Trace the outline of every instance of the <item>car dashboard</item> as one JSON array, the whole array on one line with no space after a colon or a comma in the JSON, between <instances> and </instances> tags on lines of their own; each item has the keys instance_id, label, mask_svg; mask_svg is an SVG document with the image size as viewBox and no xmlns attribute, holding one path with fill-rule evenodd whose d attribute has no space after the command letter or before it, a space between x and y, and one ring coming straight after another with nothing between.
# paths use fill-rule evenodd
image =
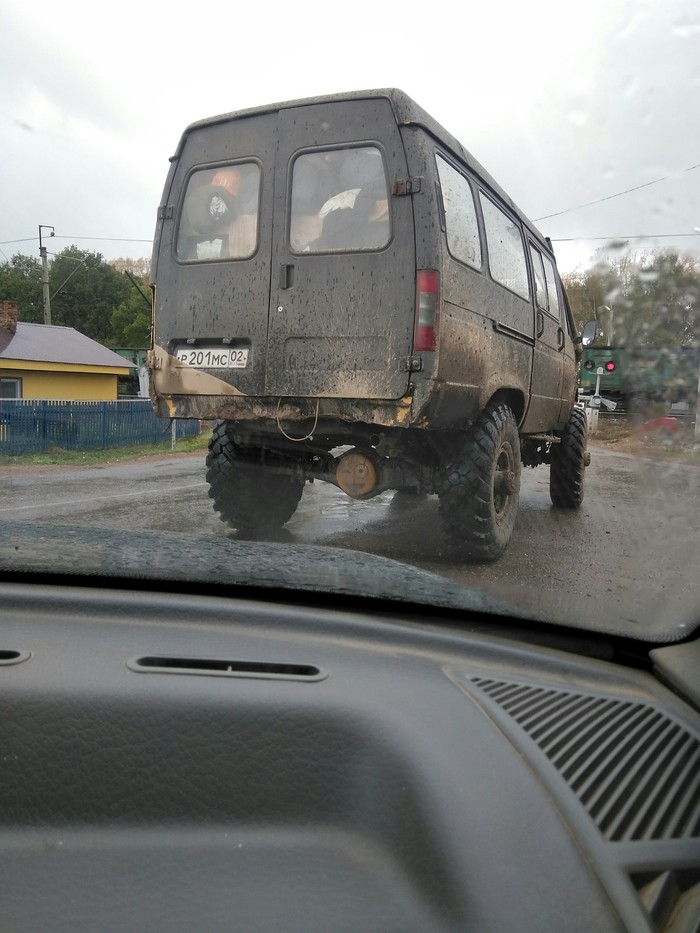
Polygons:
<instances>
[{"instance_id":1,"label":"car dashboard","mask_svg":"<svg viewBox=\"0 0 700 933\"><path fill-rule=\"evenodd\" d=\"M0 584L2 627L0 657L3 928L14 931L142 930L343 931L538 931L697 930L700 922L700 719L696 707L643 666L624 664L603 649L577 650L577 640L530 637L521 621L512 628L476 613L453 615L352 600L271 595L267 598L123 586L59 585L13 579Z\"/></svg>"}]
</instances>

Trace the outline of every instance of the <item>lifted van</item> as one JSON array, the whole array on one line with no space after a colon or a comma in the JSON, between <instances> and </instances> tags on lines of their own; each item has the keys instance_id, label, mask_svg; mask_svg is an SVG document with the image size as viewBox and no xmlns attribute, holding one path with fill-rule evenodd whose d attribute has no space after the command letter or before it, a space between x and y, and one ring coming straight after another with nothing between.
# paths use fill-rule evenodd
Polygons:
<instances>
[{"instance_id":1,"label":"lifted van","mask_svg":"<svg viewBox=\"0 0 700 933\"><path fill-rule=\"evenodd\" d=\"M410 494L437 494L445 534L475 560L493 560L508 546L516 519L522 466L550 465L550 497L557 508L577 508L583 499L586 440L585 412L575 406L578 337L550 244L463 146L400 90L387 88L281 103L214 117L192 124L184 132L171 163L158 216L152 266L154 322L149 363L153 404L159 415L216 421L207 459L208 494L223 521L245 533L262 533L285 523L294 513L307 481L323 480L356 498L368 499L392 488Z\"/></svg>"}]
</instances>

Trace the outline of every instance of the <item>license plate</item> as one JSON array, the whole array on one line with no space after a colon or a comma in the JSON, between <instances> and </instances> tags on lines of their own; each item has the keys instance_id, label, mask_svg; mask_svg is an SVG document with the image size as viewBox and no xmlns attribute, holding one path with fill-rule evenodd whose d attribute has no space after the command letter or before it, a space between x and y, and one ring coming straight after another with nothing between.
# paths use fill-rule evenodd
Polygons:
<instances>
[{"instance_id":1,"label":"license plate","mask_svg":"<svg viewBox=\"0 0 700 933\"><path fill-rule=\"evenodd\" d=\"M249 348L200 348L182 347L177 349L176 356L179 361L195 368L228 369L247 368Z\"/></svg>"}]
</instances>

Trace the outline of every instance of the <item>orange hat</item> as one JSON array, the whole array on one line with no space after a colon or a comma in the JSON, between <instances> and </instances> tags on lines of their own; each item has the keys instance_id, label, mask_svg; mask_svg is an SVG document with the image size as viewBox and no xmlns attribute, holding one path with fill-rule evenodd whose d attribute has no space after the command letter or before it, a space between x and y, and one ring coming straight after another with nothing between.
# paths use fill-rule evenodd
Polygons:
<instances>
[{"instance_id":1,"label":"orange hat","mask_svg":"<svg viewBox=\"0 0 700 933\"><path fill-rule=\"evenodd\" d=\"M239 171L234 168L231 167L218 170L214 175L211 182L212 186L223 188L234 196L238 194L241 179Z\"/></svg>"}]
</instances>

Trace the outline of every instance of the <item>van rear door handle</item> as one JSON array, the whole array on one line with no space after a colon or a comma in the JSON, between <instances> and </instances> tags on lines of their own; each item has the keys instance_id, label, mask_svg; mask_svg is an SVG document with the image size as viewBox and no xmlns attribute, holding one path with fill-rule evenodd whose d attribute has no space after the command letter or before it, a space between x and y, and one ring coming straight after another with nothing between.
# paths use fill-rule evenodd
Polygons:
<instances>
[{"instance_id":1,"label":"van rear door handle","mask_svg":"<svg viewBox=\"0 0 700 933\"><path fill-rule=\"evenodd\" d=\"M542 312L538 310L536 315L537 323L537 336L538 338L542 336L544 332L544 317Z\"/></svg>"},{"instance_id":2,"label":"van rear door handle","mask_svg":"<svg viewBox=\"0 0 700 933\"><path fill-rule=\"evenodd\" d=\"M286 289L292 286L293 282L293 278L294 264L282 263L281 262L279 272L279 289Z\"/></svg>"},{"instance_id":3,"label":"van rear door handle","mask_svg":"<svg viewBox=\"0 0 700 933\"><path fill-rule=\"evenodd\" d=\"M565 335L563 330L560 326L557 330L558 350L560 351L564 349L565 343Z\"/></svg>"}]
</instances>

